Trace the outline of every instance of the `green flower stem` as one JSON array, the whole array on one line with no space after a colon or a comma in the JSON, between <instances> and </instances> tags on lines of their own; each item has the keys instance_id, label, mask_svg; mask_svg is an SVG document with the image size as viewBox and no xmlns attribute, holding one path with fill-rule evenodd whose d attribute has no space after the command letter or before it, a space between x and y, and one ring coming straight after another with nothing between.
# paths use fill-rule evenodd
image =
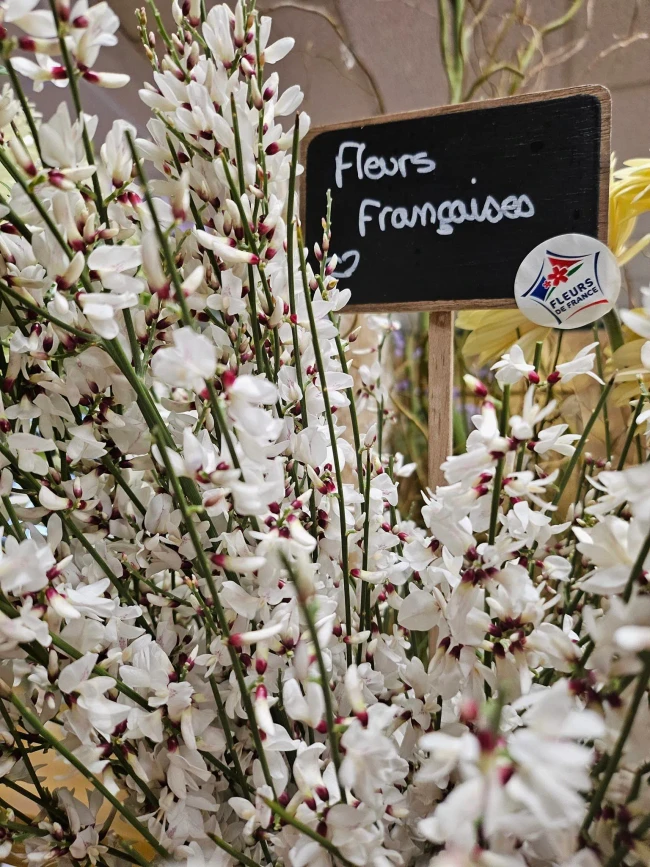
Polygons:
<instances>
[{"instance_id":1,"label":"green flower stem","mask_svg":"<svg viewBox=\"0 0 650 867\"><path fill-rule=\"evenodd\" d=\"M227 421L222 408L219 403L219 398L212 383L207 383L210 400L210 404L217 424L224 439L233 464L235 468L241 471L241 467L231 435L227 425Z\"/></svg>"},{"instance_id":2,"label":"green flower stem","mask_svg":"<svg viewBox=\"0 0 650 867\"><path fill-rule=\"evenodd\" d=\"M173 59L178 69L182 75L185 82L189 80L187 72L183 67L175 47L165 27L156 4L155 0L147 0L147 3L153 15L156 27L170 55Z\"/></svg>"},{"instance_id":3,"label":"green flower stem","mask_svg":"<svg viewBox=\"0 0 650 867\"><path fill-rule=\"evenodd\" d=\"M21 334L27 337L28 333L23 320L19 316L17 311L10 299L4 295L0 295L0 297L7 308L14 322ZM3 372L6 375L6 366ZM4 351L3 353L3 361L4 359Z\"/></svg>"},{"instance_id":4,"label":"green flower stem","mask_svg":"<svg viewBox=\"0 0 650 867\"><path fill-rule=\"evenodd\" d=\"M91 671L98 676L112 677L116 682L116 688L124 695L143 708L150 710L147 701L140 696L136 691L122 682L119 678L112 675L100 665L95 665ZM50 637L54 646L64 654L75 660L79 659L84 655L59 636L50 632ZM36 643L20 644L24 651L40 665L47 666L47 650ZM0 611L12 619L20 616L13 604L0 596Z\"/></svg>"},{"instance_id":5,"label":"green flower stem","mask_svg":"<svg viewBox=\"0 0 650 867\"><path fill-rule=\"evenodd\" d=\"M211 832L207 832L207 836L220 848L233 858L239 863L245 865L248 867L260 867L260 865L251 858L233 847L221 838Z\"/></svg>"},{"instance_id":6,"label":"green flower stem","mask_svg":"<svg viewBox=\"0 0 650 867\"><path fill-rule=\"evenodd\" d=\"M488 540L489 544L493 545L495 541L498 522L498 518L499 506L501 498L503 476L505 461L505 454L499 460L496 467L494 476L492 497ZM510 389L510 385L505 385L503 389L503 396L500 421L500 432L501 436L505 437L507 433L507 426L509 415Z\"/></svg>"},{"instance_id":7,"label":"green flower stem","mask_svg":"<svg viewBox=\"0 0 650 867\"><path fill-rule=\"evenodd\" d=\"M175 301L180 307L184 324L194 328L193 322L182 287L182 282L176 266L168 240L162 228L159 218L155 209L153 201L131 133L127 130L125 134L143 194L151 215L157 239L162 250L168 273L175 290Z\"/></svg>"},{"instance_id":8,"label":"green flower stem","mask_svg":"<svg viewBox=\"0 0 650 867\"><path fill-rule=\"evenodd\" d=\"M133 849L127 852L112 846L107 846L107 850L110 855L118 859L122 859L132 864L139 865L142 867L151 867L151 862L146 859Z\"/></svg>"},{"instance_id":9,"label":"green flower stem","mask_svg":"<svg viewBox=\"0 0 650 867\"><path fill-rule=\"evenodd\" d=\"M167 447L175 451L179 451L158 410L156 403L147 387L135 374L132 366L118 338L110 341L103 341L104 348L123 374L136 393L138 405L152 434L157 431ZM202 506L202 498L196 486L191 479L184 478L181 483L185 495L193 505Z\"/></svg>"},{"instance_id":10,"label":"green flower stem","mask_svg":"<svg viewBox=\"0 0 650 867\"><path fill-rule=\"evenodd\" d=\"M261 265L261 260L259 247L254 237L240 196L234 183L227 159L223 152L221 155L221 161L231 194L239 212L245 236L252 253L258 257ZM269 308L269 313L273 313L273 300L264 269L258 266L258 270L266 298L267 304Z\"/></svg>"},{"instance_id":11,"label":"green flower stem","mask_svg":"<svg viewBox=\"0 0 650 867\"><path fill-rule=\"evenodd\" d=\"M515 472L520 472L523 468L527 446L525 442L521 442L518 448L517 458L516 459ZM543 346L543 341L537 341L535 349L534 362L533 360L534 369L537 374L540 372ZM533 383L532 388L536 391L537 384ZM535 434L539 433L536 429Z\"/></svg>"},{"instance_id":12,"label":"green flower stem","mask_svg":"<svg viewBox=\"0 0 650 867\"><path fill-rule=\"evenodd\" d=\"M246 193L243 158L238 116L234 95L231 92L230 101L236 155L239 186L238 209L242 215L241 197ZM276 382L279 370L279 340L276 328L273 333L273 344L275 373L273 378ZM259 249L255 244L248 218L242 218L244 228L248 236L248 241L255 253L259 256ZM262 280L270 315L273 311L271 293L264 275ZM263 272L258 270L262 279ZM251 296L253 293L253 286L251 286ZM261 155L265 152L260 149Z\"/></svg>"},{"instance_id":13,"label":"green flower stem","mask_svg":"<svg viewBox=\"0 0 650 867\"><path fill-rule=\"evenodd\" d=\"M587 834L592 822L599 810L603 799L623 753L624 747L631 730L639 708L646 695L646 690L650 676L650 654L646 652L642 656L644 663L642 670L638 676L637 685L626 714L625 719L618 738L610 757L603 775L589 807L581 829L583 836Z\"/></svg>"},{"instance_id":14,"label":"green flower stem","mask_svg":"<svg viewBox=\"0 0 650 867\"><path fill-rule=\"evenodd\" d=\"M616 309L612 309L602 318L604 323L613 353L622 346L624 342L620 319Z\"/></svg>"},{"instance_id":15,"label":"green flower stem","mask_svg":"<svg viewBox=\"0 0 650 867\"><path fill-rule=\"evenodd\" d=\"M277 381L277 373L274 378L267 358L262 356L262 341L259 329L256 294L257 290L253 267L248 265L249 289L248 298L251 306L251 325L253 332L257 364L260 372L265 368L269 381ZM233 180L225 154L221 153L221 160L233 200L237 206L247 242L253 253L259 258L259 250L252 233L246 213L236 186ZM269 312L272 312L273 301L264 271L258 265L258 270L264 291ZM277 350L278 335L276 330L273 336ZM273 354L277 354L276 349Z\"/></svg>"},{"instance_id":16,"label":"green flower stem","mask_svg":"<svg viewBox=\"0 0 650 867\"><path fill-rule=\"evenodd\" d=\"M125 696L144 709L150 710L148 702L143 698L133 689L127 685L117 677L109 673L107 669L100 665L94 665L92 671L98 676L105 676L112 677L115 681L115 687ZM59 636L51 634L52 642L55 647L67 655L76 660L81 658L83 654Z\"/></svg>"},{"instance_id":17,"label":"green flower stem","mask_svg":"<svg viewBox=\"0 0 650 867\"><path fill-rule=\"evenodd\" d=\"M263 353L263 344L258 317L257 304L257 292L253 266L249 265L247 268L249 286L249 290L247 298L250 305L250 320L257 366L259 372L265 371L267 377L270 381L273 379L268 357L266 353Z\"/></svg>"},{"instance_id":18,"label":"green flower stem","mask_svg":"<svg viewBox=\"0 0 650 867\"><path fill-rule=\"evenodd\" d=\"M179 180L183 173L183 169L176 152L169 132L166 137L167 143ZM201 230L204 230L204 224L200 212L195 203L192 194L190 194L190 207L196 227ZM206 251L212 267L214 277L219 281L219 267L214 253L211 249ZM226 327L214 317L213 321L221 327Z\"/></svg>"},{"instance_id":19,"label":"green flower stem","mask_svg":"<svg viewBox=\"0 0 650 867\"><path fill-rule=\"evenodd\" d=\"M363 542L362 569L365 573L368 569L369 557L370 522L370 506L371 472L372 466L370 449L367 449L365 480L364 503ZM361 589L360 630L370 629L372 617L370 604L371 596L371 587L369 582L361 580ZM357 665L361 662L362 645L359 645L357 653ZM359 480L359 485L363 484L363 478Z\"/></svg>"},{"instance_id":20,"label":"green flower stem","mask_svg":"<svg viewBox=\"0 0 650 867\"><path fill-rule=\"evenodd\" d=\"M7 200L4 196L0 195L0 204L8 209L7 219L30 244L33 237L33 235L31 231L17 214L11 208Z\"/></svg>"},{"instance_id":21,"label":"green flower stem","mask_svg":"<svg viewBox=\"0 0 650 867\"><path fill-rule=\"evenodd\" d=\"M31 762L29 755L26 750L21 736L17 730L3 701L0 700L0 713L13 737L17 748L25 765L26 769L38 795L41 806L49 813L48 806L51 799L49 795L45 790Z\"/></svg>"},{"instance_id":22,"label":"green flower stem","mask_svg":"<svg viewBox=\"0 0 650 867\"><path fill-rule=\"evenodd\" d=\"M45 165L42 154L39 135L35 120L22 86L9 57L4 57L4 64L8 74L14 91L19 101L39 156L41 163Z\"/></svg>"},{"instance_id":23,"label":"green flower stem","mask_svg":"<svg viewBox=\"0 0 650 867\"><path fill-rule=\"evenodd\" d=\"M611 436L609 422L609 418L607 402L604 402L602 410L602 414L605 431L605 440L607 460L611 462L613 457ZM604 378L604 368L601 348L600 345L597 322L593 324L593 330L594 339L597 343L596 352L596 366L598 375L602 381ZM605 388L604 384L601 388Z\"/></svg>"},{"instance_id":24,"label":"green flower stem","mask_svg":"<svg viewBox=\"0 0 650 867\"><path fill-rule=\"evenodd\" d=\"M307 426L307 414L306 399L302 375L301 360L297 326L295 321L297 314L295 291L294 247L295 239L294 214L295 202L296 177L299 155L299 136L298 123L296 122L292 144L292 152L289 182L287 208L287 271L292 338L297 382L301 395L301 417L304 430Z\"/></svg>"},{"instance_id":25,"label":"green flower stem","mask_svg":"<svg viewBox=\"0 0 650 867\"><path fill-rule=\"evenodd\" d=\"M352 427L356 458L357 477L360 485L363 477L363 468L358 418L353 388L346 388L346 394L350 404L348 408ZM339 328L336 326L336 333L335 340L342 372L349 375L349 368ZM325 229L327 233L331 233L331 221L332 199L328 190ZM325 295L324 277L320 273L317 278L322 295ZM296 121L296 133L294 137L294 146L297 160L298 132L298 115ZM337 326L334 316L331 312L329 317L333 324ZM322 264L326 262L324 256Z\"/></svg>"},{"instance_id":26,"label":"green flower stem","mask_svg":"<svg viewBox=\"0 0 650 867\"><path fill-rule=\"evenodd\" d=\"M14 791L18 794L36 804L41 808L46 809L44 801L52 801L46 794L44 799L40 794L29 791L8 778L9 777L2 777L2 785ZM50 803L51 810L49 814L62 818L61 811L56 807Z\"/></svg>"},{"instance_id":27,"label":"green flower stem","mask_svg":"<svg viewBox=\"0 0 650 867\"><path fill-rule=\"evenodd\" d=\"M101 458L103 464L114 478L116 483L121 487L143 517L146 513L146 509L142 503L124 478L119 467L115 464L107 454Z\"/></svg>"},{"instance_id":28,"label":"green flower stem","mask_svg":"<svg viewBox=\"0 0 650 867\"><path fill-rule=\"evenodd\" d=\"M356 867L350 861L343 856L338 848L331 841L324 837L302 822L298 820L278 803L265 798L265 802L279 818L316 842L333 855L345 867Z\"/></svg>"},{"instance_id":29,"label":"green flower stem","mask_svg":"<svg viewBox=\"0 0 650 867\"><path fill-rule=\"evenodd\" d=\"M10 173L30 200L36 210L59 245L70 261L74 258L74 253L69 246L63 237L59 229L52 219L44 206L12 164L0 147L0 162ZM87 292L93 292L92 287L88 278L87 274L82 274L80 279L84 287Z\"/></svg>"},{"instance_id":30,"label":"green flower stem","mask_svg":"<svg viewBox=\"0 0 650 867\"><path fill-rule=\"evenodd\" d=\"M639 397L632 417L629 423L629 427L624 445L620 455L618 464L616 468L618 472L624 469L626 459L637 429L638 419L643 407L645 401L646 395L642 392Z\"/></svg>"},{"instance_id":31,"label":"green flower stem","mask_svg":"<svg viewBox=\"0 0 650 867\"><path fill-rule=\"evenodd\" d=\"M73 335L84 342L91 343L96 343L97 339L94 335L76 328L61 320L52 314L44 307L40 307L16 291L3 281L0 280L0 293L10 297L29 310L41 316L55 326ZM5 303L8 301L5 297Z\"/></svg>"},{"instance_id":32,"label":"green flower stem","mask_svg":"<svg viewBox=\"0 0 650 867\"><path fill-rule=\"evenodd\" d=\"M556 370L558 364L563 342L565 332L560 330L557 334L557 341L555 355L549 372ZM546 407L550 402L553 389L553 384L548 382L547 387L546 400L544 406Z\"/></svg>"},{"instance_id":33,"label":"green flower stem","mask_svg":"<svg viewBox=\"0 0 650 867\"><path fill-rule=\"evenodd\" d=\"M45 837L49 832L45 830L34 826L33 820L26 819L30 824L24 825L6 820L0 821L0 827L5 828L15 834L23 834L28 836ZM11 807L11 808L15 813L15 808Z\"/></svg>"},{"instance_id":34,"label":"green flower stem","mask_svg":"<svg viewBox=\"0 0 650 867\"><path fill-rule=\"evenodd\" d=\"M353 388L346 388L346 395L350 403L348 408L350 416L352 428L356 459L356 466L358 479L361 480L363 473L358 415L357 415ZM343 373L350 374L344 347L337 327L337 332L335 340L341 368ZM334 317L330 313L330 319L334 324Z\"/></svg>"},{"instance_id":35,"label":"green flower stem","mask_svg":"<svg viewBox=\"0 0 650 867\"><path fill-rule=\"evenodd\" d=\"M3 496L2 501L11 521L11 524L19 541L25 540L25 534L23 530L21 522L18 519L9 496Z\"/></svg>"},{"instance_id":36,"label":"green flower stem","mask_svg":"<svg viewBox=\"0 0 650 867\"><path fill-rule=\"evenodd\" d=\"M7 811L11 810L15 816L27 825L32 826L33 822L32 818L28 816L16 807L11 805L10 803L3 798L0 798L0 805ZM0 820L0 827L7 827L7 825Z\"/></svg>"},{"instance_id":37,"label":"green flower stem","mask_svg":"<svg viewBox=\"0 0 650 867\"><path fill-rule=\"evenodd\" d=\"M235 468L241 472L241 465L237 455L234 443L231 436L223 410L219 402L219 398L212 382L207 383L210 400L210 405L215 416L215 420L224 439L229 453ZM260 529L257 516L252 516L252 522L256 530Z\"/></svg>"},{"instance_id":38,"label":"green flower stem","mask_svg":"<svg viewBox=\"0 0 650 867\"><path fill-rule=\"evenodd\" d=\"M254 796L254 789L246 783L242 784L232 769L218 759L210 753L199 748L200 754L227 779L232 786L239 786L243 796L246 797Z\"/></svg>"},{"instance_id":39,"label":"green flower stem","mask_svg":"<svg viewBox=\"0 0 650 867\"><path fill-rule=\"evenodd\" d=\"M215 701L220 722L226 739L227 751L234 767L234 776L242 791L243 797L248 797L252 792L251 788L248 784L236 751L236 747L223 701L219 689L218 685L213 675L211 675L209 680L211 688Z\"/></svg>"},{"instance_id":40,"label":"green flower stem","mask_svg":"<svg viewBox=\"0 0 650 867\"><path fill-rule=\"evenodd\" d=\"M6 517L3 515L0 509L0 523L5 531L6 535L14 538L18 541L20 541L17 536L13 528Z\"/></svg>"},{"instance_id":41,"label":"green flower stem","mask_svg":"<svg viewBox=\"0 0 650 867\"><path fill-rule=\"evenodd\" d=\"M596 406L585 427L582 435L565 469L562 479L552 503L553 506L557 506L581 456L590 433L606 401L614 383L614 376L607 383L601 392L601 394Z\"/></svg>"},{"instance_id":42,"label":"green flower stem","mask_svg":"<svg viewBox=\"0 0 650 867\"><path fill-rule=\"evenodd\" d=\"M650 533L649 531L638 553L637 557L631 570L623 594L623 599L627 604L631 597L634 585L643 572L644 563L650 553Z\"/></svg>"},{"instance_id":43,"label":"green flower stem","mask_svg":"<svg viewBox=\"0 0 650 867\"><path fill-rule=\"evenodd\" d=\"M136 375L143 378L144 373L143 354L137 336L130 309L127 308L122 311L134 367Z\"/></svg>"},{"instance_id":44,"label":"green flower stem","mask_svg":"<svg viewBox=\"0 0 650 867\"><path fill-rule=\"evenodd\" d=\"M225 706L219 690L219 686L213 674L210 674L209 681L217 709L217 713L226 739L227 752L234 767L234 772L226 767L227 776L232 777L234 773L234 777L240 788L244 797L248 797L253 791L248 783L237 754L235 744ZM208 647L211 639L211 634L218 635L216 627L211 619L206 628L206 643ZM220 765L217 759L209 755L209 760Z\"/></svg>"},{"instance_id":45,"label":"green flower stem","mask_svg":"<svg viewBox=\"0 0 650 867\"><path fill-rule=\"evenodd\" d=\"M106 562L97 551L95 547L89 542L70 517L66 513L61 513L62 522L70 534L76 538L95 562L109 579L119 594L128 604L133 606L137 605L130 592L126 583L120 582L116 575L112 571ZM147 630L153 635L151 628L147 623Z\"/></svg>"},{"instance_id":46,"label":"green flower stem","mask_svg":"<svg viewBox=\"0 0 650 867\"><path fill-rule=\"evenodd\" d=\"M449 22L447 6L450 0L438 0L438 8L440 40L440 50L449 88L449 102L458 103L462 101L465 64L464 51L465 43L464 30L465 0L455 0L451 9L453 21Z\"/></svg>"},{"instance_id":47,"label":"green flower stem","mask_svg":"<svg viewBox=\"0 0 650 867\"><path fill-rule=\"evenodd\" d=\"M264 106L259 110L258 131L258 155L263 175L263 190L265 198L268 198L268 179L266 165L265 153L263 145L264 127ZM255 41L256 47L256 61L258 77L258 86L261 92L263 92L264 74L264 66L262 62L260 39L260 15L259 11L255 10L256 26L255 31L256 37ZM255 2L253 2L251 11L254 11Z\"/></svg>"},{"instance_id":48,"label":"green flower stem","mask_svg":"<svg viewBox=\"0 0 650 867\"><path fill-rule=\"evenodd\" d=\"M382 462L383 448L384 411L384 401L383 396L380 398L376 398L377 406L377 448L379 459ZM382 356L388 333L389 332L385 332L378 346L377 358L381 369ZM375 395L382 394L381 387L381 374L377 381L377 388Z\"/></svg>"},{"instance_id":49,"label":"green flower stem","mask_svg":"<svg viewBox=\"0 0 650 867\"><path fill-rule=\"evenodd\" d=\"M123 348L118 338L103 342L104 347L136 393L139 406L151 432L161 426L166 445L174 450L178 450L159 413L156 403L149 390L141 379L135 375L134 369Z\"/></svg>"},{"instance_id":50,"label":"green flower stem","mask_svg":"<svg viewBox=\"0 0 650 867\"><path fill-rule=\"evenodd\" d=\"M189 153L194 153L204 160L209 162L213 162L213 157L208 151L189 141L185 135L174 127L160 110L154 110L154 115L167 129L185 147Z\"/></svg>"},{"instance_id":51,"label":"green flower stem","mask_svg":"<svg viewBox=\"0 0 650 867\"><path fill-rule=\"evenodd\" d=\"M55 0L48 0L55 24L64 67L67 73L73 102L77 117L81 125L83 145L88 165L91 166L95 165L93 146L88 133L82 106L76 75L65 38L65 34L59 16ZM102 191L97 171L92 175L92 181L95 201L101 222L108 227L108 215L104 204Z\"/></svg>"},{"instance_id":52,"label":"green flower stem","mask_svg":"<svg viewBox=\"0 0 650 867\"><path fill-rule=\"evenodd\" d=\"M24 720L49 744L58 752L97 789L160 856L166 859L170 859L170 854L158 841L145 825L138 820L133 813L112 794L95 775L44 726L41 721L15 694L4 682L0 687L2 697L12 702Z\"/></svg>"},{"instance_id":53,"label":"green flower stem","mask_svg":"<svg viewBox=\"0 0 650 867\"><path fill-rule=\"evenodd\" d=\"M311 294L308 282L304 249L301 230L298 225L297 230L298 246L304 294L308 315L315 359L320 381L331 445L337 486L337 495L339 502L339 514L341 542L341 562L344 586L344 601L346 621L346 634L349 639L352 634L352 614L350 588L347 529L345 510L345 500L342 475L336 435L329 397L327 382L313 309ZM348 640L346 644L346 658L348 667L352 664L352 650Z\"/></svg>"},{"instance_id":54,"label":"green flower stem","mask_svg":"<svg viewBox=\"0 0 650 867\"><path fill-rule=\"evenodd\" d=\"M152 217L158 241L162 250L168 272L174 286L176 299L180 307L183 320L186 326L196 330L196 324L190 313L182 288L180 276L174 262L174 258L166 236L159 221L140 161L131 135L127 131L126 135L140 184ZM231 438L223 417L219 412L214 390L212 384L208 384L212 405L217 413L215 420L224 422L219 426L227 442L235 466L240 469L237 456L233 446ZM173 442L169 442L170 438L161 420L157 427L163 430L167 437L169 445L175 448ZM202 503L197 491L192 501L196 505ZM251 296L255 288L251 287ZM187 494L187 483L184 490Z\"/></svg>"},{"instance_id":55,"label":"green flower stem","mask_svg":"<svg viewBox=\"0 0 650 867\"><path fill-rule=\"evenodd\" d=\"M254 743L266 782L275 793L274 782L269 769L262 741L249 692L245 681L240 659L230 641L230 629L207 558L196 526L189 511L180 481L175 473L163 444L159 442L159 451L164 464L186 527L194 548L199 571L206 582L212 596L212 603L216 611L218 623L227 646L233 668L240 692L242 702L249 722Z\"/></svg>"},{"instance_id":56,"label":"green flower stem","mask_svg":"<svg viewBox=\"0 0 650 867\"><path fill-rule=\"evenodd\" d=\"M131 777L144 796L149 805L154 811L158 809L159 803L157 799L147 784L131 767L125 757L122 753L119 746L117 745L113 747L113 754L124 774Z\"/></svg>"},{"instance_id":57,"label":"green flower stem","mask_svg":"<svg viewBox=\"0 0 650 867\"><path fill-rule=\"evenodd\" d=\"M299 158L299 135L298 116L296 116L292 146L286 220L287 232L287 269L291 331L297 384L301 395L300 404L300 412L303 429L308 426L308 412L305 387L303 377L297 323L297 311L295 289L295 223L296 181ZM315 503L313 495L310 499L311 533L318 540L318 528ZM316 545L312 556L315 561L318 555L318 549ZM262 159L264 154L260 140L259 148ZM298 480L296 475L296 492L299 492ZM259 38L257 42L259 69ZM266 187L266 171L265 173L265 189ZM357 422L355 417L353 425ZM353 401L350 408L353 409ZM340 344L337 333L338 344Z\"/></svg>"},{"instance_id":58,"label":"green flower stem","mask_svg":"<svg viewBox=\"0 0 650 867\"><path fill-rule=\"evenodd\" d=\"M245 182L243 156L239 127L239 123L236 104L234 94L230 94L230 104L235 142L235 148L237 164L237 169L239 184L239 192L242 197L245 193L246 187Z\"/></svg>"},{"instance_id":59,"label":"green flower stem","mask_svg":"<svg viewBox=\"0 0 650 867\"><path fill-rule=\"evenodd\" d=\"M330 682L319 641L313 609L309 599L305 597L301 589L299 580L293 567L285 555L282 555L283 564L296 588L299 603L307 623L318 665L325 707L325 713L328 732L328 736L332 758L338 777L341 761L335 729L335 719L332 704L332 692L330 688ZM342 794L344 789L340 786Z\"/></svg>"}]
</instances>

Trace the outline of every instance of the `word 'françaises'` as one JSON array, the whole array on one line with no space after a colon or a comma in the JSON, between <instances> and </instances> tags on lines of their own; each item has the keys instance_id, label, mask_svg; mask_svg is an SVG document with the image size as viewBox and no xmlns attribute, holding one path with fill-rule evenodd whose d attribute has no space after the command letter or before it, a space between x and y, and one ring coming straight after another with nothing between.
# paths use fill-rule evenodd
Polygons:
<instances>
[{"instance_id":1,"label":"word 'fran\u00e7aises'","mask_svg":"<svg viewBox=\"0 0 650 867\"><path fill-rule=\"evenodd\" d=\"M395 229L414 228L419 221L421 226L438 224L436 232L441 235L452 235L455 226L468 221L499 223L504 217L511 220L535 216L535 208L529 197L524 195L509 195L500 201L488 194L481 206L475 197L468 204L459 199L443 201L436 206L429 202L407 208L387 206L373 198L364 198L360 205L358 223L360 237L366 237L366 225L375 222L383 233L389 226ZM432 173L436 168L436 162L428 156L426 151L386 159L372 155L364 158L365 144L354 142L342 142L335 160L335 181L339 190L343 187L345 170L356 169L357 179L375 181L385 177L408 177L409 170L421 175ZM346 149L356 149L355 161L346 161Z\"/></svg>"}]
</instances>

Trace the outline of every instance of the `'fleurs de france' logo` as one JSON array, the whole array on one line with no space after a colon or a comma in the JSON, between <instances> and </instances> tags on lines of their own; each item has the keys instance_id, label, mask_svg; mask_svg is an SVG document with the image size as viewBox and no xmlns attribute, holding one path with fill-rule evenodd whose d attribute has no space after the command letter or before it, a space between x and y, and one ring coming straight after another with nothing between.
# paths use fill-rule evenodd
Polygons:
<instances>
[{"instance_id":1,"label":"'fleurs de france' logo","mask_svg":"<svg viewBox=\"0 0 650 867\"><path fill-rule=\"evenodd\" d=\"M526 256L519 269L515 282L515 299L522 312L535 323L548 327L578 328L597 320L612 308L620 289L620 273L615 257L603 243L592 237L575 234L567 234L552 238L540 244Z\"/></svg>"},{"instance_id":2,"label":"'fleurs de france' logo","mask_svg":"<svg viewBox=\"0 0 650 867\"><path fill-rule=\"evenodd\" d=\"M565 256L546 249L544 260L536 279L524 296L542 305L554 318L558 324L568 320L587 308L609 304L608 299L599 282L598 267L600 251L571 256Z\"/></svg>"}]
</instances>

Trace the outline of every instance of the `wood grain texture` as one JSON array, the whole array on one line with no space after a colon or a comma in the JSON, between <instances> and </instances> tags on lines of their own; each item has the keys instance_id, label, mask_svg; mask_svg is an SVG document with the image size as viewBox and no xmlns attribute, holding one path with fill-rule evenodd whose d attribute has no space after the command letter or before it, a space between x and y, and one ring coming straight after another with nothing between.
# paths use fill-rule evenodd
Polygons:
<instances>
[{"instance_id":1,"label":"wood grain texture","mask_svg":"<svg viewBox=\"0 0 650 867\"><path fill-rule=\"evenodd\" d=\"M604 102L611 104L611 96L609 90L601 85L581 85L551 90L519 94L512 96L428 108L384 115L377 115L352 122L346 121L314 128L310 130L301 142L301 160L304 166L304 157L310 141L323 131L358 128L399 120L404 120L446 114L452 114L507 105L534 103L559 98L584 94L594 95Z\"/></svg>"},{"instance_id":2,"label":"wood grain texture","mask_svg":"<svg viewBox=\"0 0 650 867\"><path fill-rule=\"evenodd\" d=\"M445 483L440 467L453 450L452 428L454 335L453 312L436 310L429 314L428 361L428 429L429 433L428 450L428 474L429 486L435 491L436 486Z\"/></svg>"},{"instance_id":3,"label":"wood grain texture","mask_svg":"<svg viewBox=\"0 0 650 867\"><path fill-rule=\"evenodd\" d=\"M509 309L517 307L514 297L498 299L482 298L473 299L469 302L463 300L443 302L431 302L427 301L415 302L397 302L390 304L349 304L344 308L343 313L400 313L438 311L458 311L468 309Z\"/></svg>"}]
</instances>

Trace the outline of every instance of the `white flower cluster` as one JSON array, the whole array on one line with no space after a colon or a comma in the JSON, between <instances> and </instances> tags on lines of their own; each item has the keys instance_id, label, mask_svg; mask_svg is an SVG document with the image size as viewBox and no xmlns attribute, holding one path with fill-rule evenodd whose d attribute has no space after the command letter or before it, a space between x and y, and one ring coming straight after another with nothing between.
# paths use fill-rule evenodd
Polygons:
<instances>
[{"instance_id":1,"label":"white flower cluster","mask_svg":"<svg viewBox=\"0 0 650 867\"><path fill-rule=\"evenodd\" d=\"M502 407L475 381L481 400L466 453L447 460L445 486L426 496L424 529L398 516L396 477L409 471L379 455L385 411L379 363L360 369L362 404L377 410L377 425L360 430L348 353L337 319L349 296L331 275L329 203L311 267L295 210L299 142L309 128L297 86L280 92L277 73L264 74L292 48L291 38L270 42L270 23L249 0L213 6L200 0L173 0L175 32L169 33L151 3L156 37L140 9L139 28L154 78L140 93L152 113L147 140L118 120L101 144L96 138L97 119L81 111L78 81L117 87L124 77L93 71L101 47L114 44L117 20L105 2L1 0L3 58L11 83L0 100L0 161L13 183L0 200L0 368L0 524L0 854L34 865L188 863L194 865L525 867L636 864L648 859L650 638L648 464L623 470L633 437L629 436L620 467L594 479L584 446L610 385L581 437L554 423L553 385L593 370L593 345L544 378L517 346L497 365ZM19 76L69 87L72 98L41 123L29 106ZM42 770L43 751L58 753L89 785L49 789ZM509 389L525 378L530 383L520 415L509 417ZM36 803L31 816L12 804L16 793ZM558 517L570 491L572 506Z\"/></svg>"}]
</instances>

